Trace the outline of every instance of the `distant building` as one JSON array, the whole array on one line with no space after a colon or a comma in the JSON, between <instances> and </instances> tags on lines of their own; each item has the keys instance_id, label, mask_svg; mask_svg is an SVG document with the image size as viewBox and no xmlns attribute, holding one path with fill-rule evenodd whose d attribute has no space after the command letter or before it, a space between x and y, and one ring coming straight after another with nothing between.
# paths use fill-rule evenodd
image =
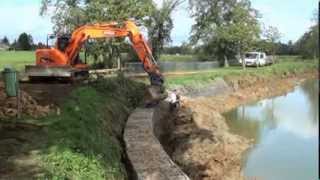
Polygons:
<instances>
[{"instance_id":1,"label":"distant building","mask_svg":"<svg viewBox=\"0 0 320 180\"><path fill-rule=\"evenodd\" d=\"M8 45L1 43L0 44L0 51L5 51L9 50L10 47Z\"/></svg>"}]
</instances>

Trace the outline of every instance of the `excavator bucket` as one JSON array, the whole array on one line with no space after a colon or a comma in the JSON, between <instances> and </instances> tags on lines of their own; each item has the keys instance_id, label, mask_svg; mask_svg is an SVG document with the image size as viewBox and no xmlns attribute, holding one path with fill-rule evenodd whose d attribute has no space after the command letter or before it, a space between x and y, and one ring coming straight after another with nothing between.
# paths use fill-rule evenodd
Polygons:
<instances>
[{"instance_id":1,"label":"excavator bucket","mask_svg":"<svg viewBox=\"0 0 320 180\"><path fill-rule=\"evenodd\" d=\"M29 79L38 78L52 78L69 79L71 80L80 77L87 77L89 73L87 69L77 69L70 66L49 66L51 67L44 66L30 65L25 67L25 72Z\"/></svg>"},{"instance_id":2,"label":"excavator bucket","mask_svg":"<svg viewBox=\"0 0 320 180\"><path fill-rule=\"evenodd\" d=\"M165 91L163 87L151 85L147 87L144 96L144 102L146 107L151 107L157 104L162 100L163 100L168 97L168 95L166 91Z\"/></svg>"}]
</instances>

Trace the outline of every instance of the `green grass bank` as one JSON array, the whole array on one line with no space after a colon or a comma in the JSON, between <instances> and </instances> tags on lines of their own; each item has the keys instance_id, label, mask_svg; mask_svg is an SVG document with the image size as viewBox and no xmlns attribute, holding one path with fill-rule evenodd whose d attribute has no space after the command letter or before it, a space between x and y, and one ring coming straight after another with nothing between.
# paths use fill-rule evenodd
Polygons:
<instances>
[{"instance_id":1,"label":"green grass bank","mask_svg":"<svg viewBox=\"0 0 320 180\"><path fill-rule=\"evenodd\" d=\"M48 144L41 155L46 178L53 179L105 179L116 180L127 179L126 169L124 162L125 154L122 142L122 134L127 118L132 110L140 104L144 91L144 85L121 77L105 80L101 80L86 86L81 87L75 90L67 101L61 108L61 115L53 115L44 119L48 124Z\"/></svg>"},{"instance_id":2,"label":"green grass bank","mask_svg":"<svg viewBox=\"0 0 320 180\"><path fill-rule=\"evenodd\" d=\"M187 86L198 87L204 86L219 77L223 78L229 76L246 76L246 75L266 77L267 76L271 77L272 76L278 76L284 74L290 74L301 73L310 70L317 70L318 66L318 62L313 60L303 60L298 57L284 57L279 57L278 62L270 66L258 67L259 68L253 67L248 67L244 70L239 66L233 66L225 68L219 68L207 71L200 71L195 74L189 75L178 76L166 77L166 87L173 88L177 86Z\"/></svg>"}]
</instances>

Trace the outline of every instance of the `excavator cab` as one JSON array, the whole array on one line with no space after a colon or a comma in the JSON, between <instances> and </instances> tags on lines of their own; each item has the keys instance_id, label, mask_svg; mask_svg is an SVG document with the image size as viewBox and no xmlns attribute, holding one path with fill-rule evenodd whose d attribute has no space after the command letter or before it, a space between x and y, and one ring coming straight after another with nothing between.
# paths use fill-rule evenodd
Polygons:
<instances>
[{"instance_id":1,"label":"excavator cab","mask_svg":"<svg viewBox=\"0 0 320 180\"><path fill-rule=\"evenodd\" d=\"M57 37L56 45L57 49L64 53L65 53L66 48L69 46L71 37L71 34L65 34ZM80 61L79 52L76 56L75 54L75 58L72 65L79 64L83 64L81 60Z\"/></svg>"},{"instance_id":2,"label":"excavator cab","mask_svg":"<svg viewBox=\"0 0 320 180\"><path fill-rule=\"evenodd\" d=\"M57 50L58 48L61 52L65 52L65 51L68 46L70 42L69 42L71 38L71 35L66 34L66 35L59 36L57 39Z\"/></svg>"},{"instance_id":3,"label":"excavator cab","mask_svg":"<svg viewBox=\"0 0 320 180\"><path fill-rule=\"evenodd\" d=\"M25 67L25 71L28 76L30 80L41 81L51 79L55 79L62 80L71 81L79 79L87 79L89 75L88 68L86 64L82 63L79 57L79 52L75 54L74 59L70 64L65 64L67 58L65 55L66 51L70 44L71 36L70 34L66 34L62 35L58 35L56 39L56 44L54 48L48 47L44 49L37 49L36 54L37 61L36 64L38 65L28 65ZM57 61L57 59L65 60L61 62Z\"/></svg>"}]
</instances>

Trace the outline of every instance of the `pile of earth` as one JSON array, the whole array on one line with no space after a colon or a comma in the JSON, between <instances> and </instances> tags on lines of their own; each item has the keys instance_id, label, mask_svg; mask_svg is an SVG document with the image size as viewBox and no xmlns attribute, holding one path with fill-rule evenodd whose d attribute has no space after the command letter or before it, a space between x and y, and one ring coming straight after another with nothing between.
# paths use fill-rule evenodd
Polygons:
<instances>
[{"instance_id":1,"label":"pile of earth","mask_svg":"<svg viewBox=\"0 0 320 180\"><path fill-rule=\"evenodd\" d=\"M36 100L34 98L24 91L20 91L21 93L21 97L20 101L21 107L21 111L22 115L30 116L36 118L42 117L48 115L50 112L50 105L43 106L38 104ZM8 97L5 92L5 88L3 83L1 81L0 83L0 119L9 119L17 116L17 111L18 113L17 106L17 98L15 97Z\"/></svg>"},{"instance_id":2,"label":"pile of earth","mask_svg":"<svg viewBox=\"0 0 320 180\"><path fill-rule=\"evenodd\" d=\"M174 117L173 120L175 124L175 128L171 135L169 144L171 144L171 152L168 152L176 163L187 173L190 178L195 180L202 179L218 180L227 179L243 179L241 172L241 165L242 153L250 147L250 143L249 140L237 135L229 133L227 124L226 124L223 116L218 112L212 109L208 106L203 106L199 104L194 104L192 105L187 102L183 101L180 108Z\"/></svg>"}]
</instances>

